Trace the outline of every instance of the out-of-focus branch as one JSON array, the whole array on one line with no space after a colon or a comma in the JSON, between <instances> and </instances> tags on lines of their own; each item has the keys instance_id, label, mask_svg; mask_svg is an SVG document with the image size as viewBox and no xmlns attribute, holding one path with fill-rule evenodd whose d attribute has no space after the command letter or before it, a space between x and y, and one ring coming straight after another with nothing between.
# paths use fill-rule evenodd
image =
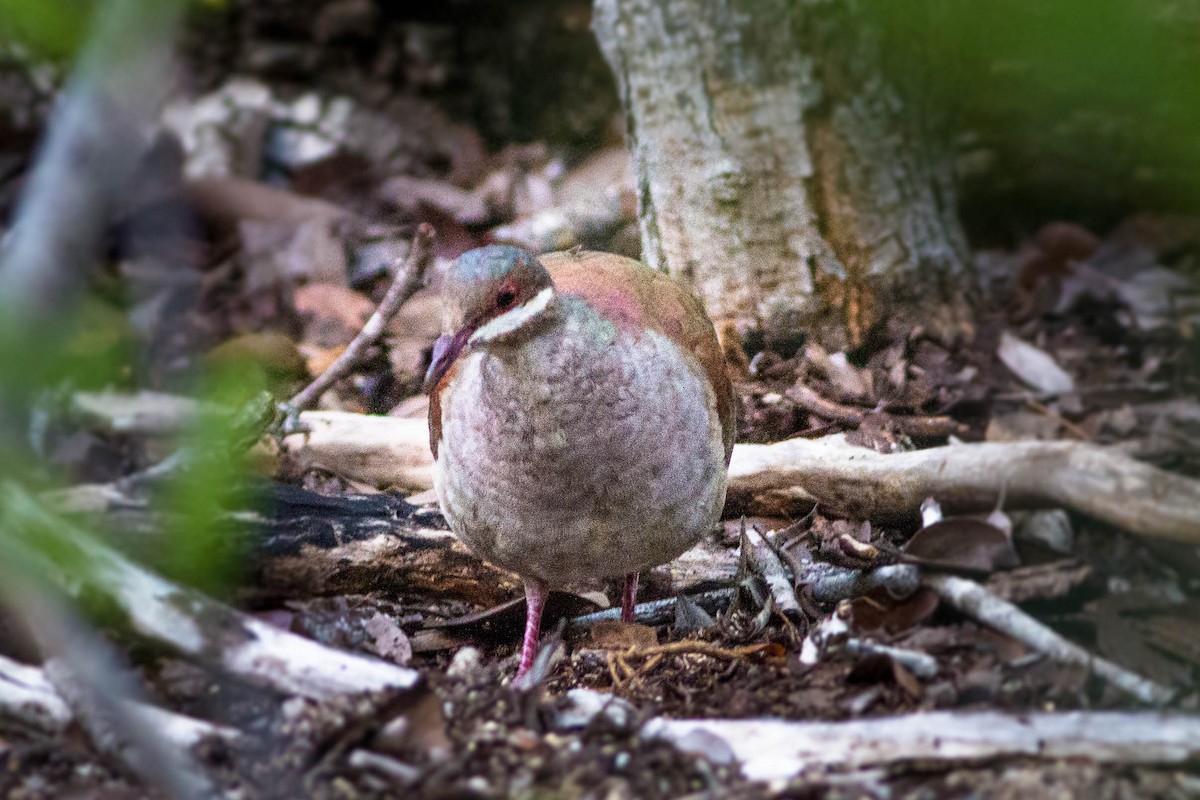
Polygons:
<instances>
[{"instance_id":1,"label":"out-of-focus branch","mask_svg":"<svg viewBox=\"0 0 1200 800\"><path fill-rule=\"evenodd\" d=\"M200 593L180 587L135 564L42 507L38 501L14 483L0 485L0 559L21 564L76 600L85 596L103 605L111 622L144 639L253 684L314 699L324 699L357 692L403 693L418 688L419 674L385 662L340 652L246 616Z\"/></svg>"},{"instance_id":2,"label":"out-of-focus branch","mask_svg":"<svg viewBox=\"0 0 1200 800\"><path fill-rule=\"evenodd\" d=\"M43 330L57 315L67 312L83 287L81 277L96 260L103 230L114 204L129 181L145 145L145 130L165 93L175 29L182 3L177 0L110 0L95 9L96 28L61 99L31 175L0 265L0 335L17 333L32 325Z\"/></svg>"},{"instance_id":3,"label":"out-of-focus branch","mask_svg":"<svg viewBox=\"0 0 1200 800\"><path fill-rule=\"evenodd\" d=\"M115 759L146 784L180 800L206 800L220 795L217 786L185 747L164 734L156 725L163 720L128 701L141 692L127 673L118 666L112 649L48 593L31 589L23 593L19 607L47 661L44 669L47 681L64 700L97 749Z\"/></svg>"},{"instance_id":4,"label":"out-of-focus branch","mask_svg":"<svg viewBox=\"0 0 1200 800\"><path fill-rule=\"evenodd\" d=\"M406 262L397 269L394 281L376 310L352 342L330 366L312 382L288 401L288 405L297 410L303 410L315 404L322 394L356 365L365 350L378 340L386 325L404 303L424 285L425 274L433 256L432 246L435 233L433 227L424 223L417 228Z\"/></svg>"}]
</instances>

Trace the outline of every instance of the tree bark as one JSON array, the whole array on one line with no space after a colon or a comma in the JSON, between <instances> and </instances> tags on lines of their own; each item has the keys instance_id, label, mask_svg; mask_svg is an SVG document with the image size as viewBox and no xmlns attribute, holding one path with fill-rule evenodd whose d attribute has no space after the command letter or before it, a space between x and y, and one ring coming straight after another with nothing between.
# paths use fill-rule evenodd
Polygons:
<instances>
[{"instance_id":1,"label":"tree bark","mask_svg":"<svg viewBox=\"0 0 1200 800\"><path fill-rule=\"evenodd\" d=\"M597 0L592 26L615 74L627 118L627 135L637 174L644 259L651 265L690 281L715 317L748 322L784 336L803 331L836 349L860 345L877 322L894 315L943 335L953 334L965 308L968 262L952 186L949 160L933 117L901 95L880 69L880 41L855 0Z\"/></svg>"}]
</instances>

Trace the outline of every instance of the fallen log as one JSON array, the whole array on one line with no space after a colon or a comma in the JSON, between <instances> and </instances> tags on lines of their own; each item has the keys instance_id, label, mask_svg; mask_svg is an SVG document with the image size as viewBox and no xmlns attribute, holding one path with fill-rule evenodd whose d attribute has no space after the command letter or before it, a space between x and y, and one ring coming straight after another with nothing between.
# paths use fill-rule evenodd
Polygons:
<instances>
[{"instance_id":1,"label":"fallen log","mask_svg":"<svg viewBox=\"0 0 1200 800\"><path fill-rule=\"evenodd\" d=\"M492 607L521 594L519 577L478 558L441 523L440 517L389 494L324 496L291 485L263 482L245 494L260 500L227 511L220 519L219 536L205 544L214 561L226 564L239 589L239 597L251 606L272 605L283 600L377 592L464 601L480 607ZM161 552L161 537L178 528L173 518L122 492L117 485L86 484L42 494L44 505L80 515L103 514L113 524L107 525L112 543L136 560L152 563ZM684 591L698 584L731 580L737 569L737 551L707 539L665 566L674 591Z\"/></svg>"},{"instance_id":2,"label":"fallen log","mask_svg":"<svg viewBox=\"0 0 1200 800\"><path fill-rule=\"evenodd\" d=\"M767 445L740 444L735 447L730 468L729 502L779 488L801 486L825 512L859 519L884 520L917 516L922 500L932 495L949 511L979 511L993 508L1002 491L1007 487L1007 508L1066 507L1141 535L1200 545L1200 482L1139 462L1113 449L1073 441L1047 442L1039 441L953 445L901 453L883 454L848 444L841 434L814 440L793 439Z\"/></svg>"},{"instance_id":3,"label":"fallen log","mask_svg":"<svg viewBox=\"0 0 1200 800\"><path fill-rule=\"evenodd\" d=\"M745 507L754 496L786 490L817 503L828 513L860 519L885 520L917 517L921 502L932 495L951 512L988 511L1006 488L1009 509L1065 507L1141 535L1200 545L1200 482L1135 460L1116 449L1071 441L1034 441L951 445L901 453L883 454L849 444L841 434L812 440L792 439L766 445L736 444L729 472L728 508ZM383 488L423 490L432 486L431 461L425 421L335 412L305 412L299 418L312 431L285 438L283 452L306 467L321 467L347 478ZM154 431L166 428L161 418L154 418ZM137 418L127 407L121 419ZM95 418L97 402L87 406Z\"/></svg>"}]
</instances>

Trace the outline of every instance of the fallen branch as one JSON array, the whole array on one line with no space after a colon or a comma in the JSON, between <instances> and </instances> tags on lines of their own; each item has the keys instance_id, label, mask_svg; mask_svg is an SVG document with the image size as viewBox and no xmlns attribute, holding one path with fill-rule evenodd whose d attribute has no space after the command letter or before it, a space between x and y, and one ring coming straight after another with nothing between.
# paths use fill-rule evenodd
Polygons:
<instances>
[{"instance_id":1,"label":"fallen branch","mask_svg":"<svg viewBox=\"0 0 1200 800\"><path fill-rule=\"evenodd\" d=\"M34 731L47 734L57 733L71 721L72 713L40 668L19 663L0 655L0 719L16 722Z\"/></svg>"},{"instance_id":2,"label":"fallen branch","mask_svg":"<svg viewBox=\"0 0 1200 800\"><path fill-rule=\"evenodd\" d=\"M395 278L376 310L353 340L331 365L311 383L290 399L286 405L299 411L313 406L323 393L358 364L364 351L376 342L382 334L387 324L403 304L424 285L424 277L433 255L432 246L435 231L428 223L422 223L418 227L403 267L398 270Z\"/></svg>"},{"instance_id":3,"label":"fallen branch","mask_svg":"<svg viewBox=\"0 0 1200 800\"><path fill-rule=\"evenodd\" d=\"M879 520L916 516L922 501L932 495L951 511L989 511L1006 485L1009 508L1066 507L1138 534L1200 545L1200 482L1137 461L1111 449L1079 442L1023 442L956 445L886 455L848 444L841 435L814 440L794 439L767 445L740 444L735 447L730 470L729 500L734 503L764 491L801 486L824 511L849 518Z\"/></svg>"},{"instance_id":4,"label":"fallen branch","mask_svg":"<svg viewBox=\"0 0 1200 800\"><path fill-rule=\"evenodd\" d=\"M236 562L242 600L257 605L289 599L364 593L377 591L465 601L481 607L495 606L521 593L518 577L482 560L447 529L433 527L419 509L390 494L323 496L291 485L263 482L249 486L245 507L229 509L219 517L220 536L207 543L214 560ZM157 547L145 548L176 528L175 518L113 485L87 484L40 494L42 505L67 513L106 514L108 538L136 560L154 557ZM736 572L737 560L735 550L706 540L665 567L677 592L701 583L730 581ZM661 622L638 619L645 624L666 624L673 618L673 601L666 601L663 610L652 612ZM638 605L638 614L649 613L652 603Z\"/></svg>"},{"instance_id":5,"label":"fallen branch","mask_svg":"<svg viewBox=\"0 0 1200 800\"><path fill-rule=\"evenodd\" d=\"M31 584L9 605L22 616L46 659L43 669L48 683L57 691L96 750L112 759L145 784L179 800L206 800L220 795L216 783L190 750L190 744L179 744L156 725L167 715L146 714L130 700L142 693L130 674L118 666L114 650L60 602Z\"/></svg>"},{"instance_id":6,"label":"fallen branch","mask_svg":"<svg viewBox=\"0 0 1200 800\"><path fill-rule=\"evenodd\" d=\"M939 669L937 660L932 656L926 653L910 649L881 644L861 639L849 638L843 644L844 649L851 654L858 656L885 656L907 668L915 677L923 679L931 679L937 675Z\"/></svg>"},{"instance_id":7,"label":"fallen branch","mask_svg":"<svg viewBox=\"0 0 1200 800\"><path fill-rule=\"evenodd\" d=\"M1117 688L1144 703L1163 704L1173 699L1175 693L1169 689L1091 653L1061 636L1015 606L989 593L982 585L966 579L947 575L929 575L923 581L937 593L941 599L964 614L1007 635L1060 662L1084 667L1113 684Z\"/></svg>"},{"instance_id":8,"label":"fallen branch","mask_svg":"<svg viewBox=\"0 0 1200 800\"><path fill-rule=\"evenodd\" d=\"M1200 758L1200 718L1156 713L1105 712L1023 713L1014 716L995 712L926 712L874 719L827 723L782 721L773 719L699 720L652 719L641 729L644 736L666 739L686 751L707 755L718 738L739 761L745 778L777 786L801 774L824 768L846 771L899 766L910 763L947 766L1023 758L1050 760L1069 759L1092 763L1186 765Z\"/></svg>"},{"instance_id":9,"label":"fallen branch","mask_svg":"<svg viewBox=\"0 0 1200 800\"><path fill-rule=\"evenodd\" d=\"M349 693L375 691L398 692L414 690L420 681L417 672L380 661L337 651L242 614L195 591L176 586L95 541L91 536L44 510L34 498L12 483L0 487L0 507L9 545L26 561L71 598L102 599L111 619L141 637L248 682L282 692L320 700Z\"/></svg>"}]
</instances>

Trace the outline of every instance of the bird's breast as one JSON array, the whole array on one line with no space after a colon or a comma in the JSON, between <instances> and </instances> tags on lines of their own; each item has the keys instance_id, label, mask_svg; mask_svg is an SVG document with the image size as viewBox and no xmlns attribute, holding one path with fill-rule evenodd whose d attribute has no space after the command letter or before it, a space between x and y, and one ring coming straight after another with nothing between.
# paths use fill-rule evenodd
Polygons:
<instances>
[{"instance_id":1,"label":"bird's breast","mask_svg":"<svg viewBox=\"0 0 1200 800\"><path fill-rule=\"evenodd\" d=\"M725 478L724 455L714 396L701 370L671 340L651 331L631 333L594 316L570 315L564 323L521 344L467 354L451 387L442 395L443 435L436 472L439 495L450 526L483 556L519 572L557 583L593 575L618 574L665 562L684 550L713 524L723 502Z\"/></svg>"}]
</instances>

